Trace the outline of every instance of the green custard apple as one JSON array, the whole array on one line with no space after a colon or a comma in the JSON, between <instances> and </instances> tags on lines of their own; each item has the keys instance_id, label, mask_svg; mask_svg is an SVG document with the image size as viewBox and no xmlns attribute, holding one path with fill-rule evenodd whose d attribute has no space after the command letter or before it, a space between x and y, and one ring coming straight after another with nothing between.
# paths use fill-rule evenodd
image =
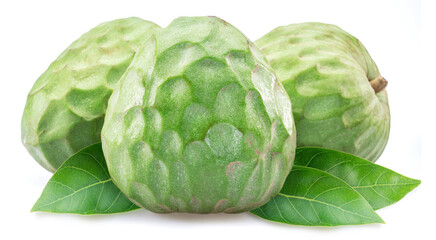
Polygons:
<instances>
[{"instance_id":1,"label":"green custard apple","mask_svg":"<svg viewBox=\"0 0 436 240\"><path fill-rule=\"evenodd\" d=\"M183 17L175 20L167 27L152 37L136 55L110 99L102 131L102 144L110 175L122 192L137 205L157 213L180 212L203 213L231 213L247 211L263 205L278 193L292 167L295 151L296 139L290 99L262 54L239 30L217 17Z\"/></svg>"},{"instance_id":2,"label":"green custard apple","mask_svg":"<svg viewBox=\"0 0 436 240\"><path fill-rule=\"evenodd\" d=\"M83 35L69 46L49 67L36 81L28 96L21 123L23 144L38 163L48 170L53 172L69 157L79 150L87 146L101 141L100 134L107 105L107 101L118 81L132 60L135 53L151 35L161 28L155 24L138 18L127 18L107 22L99 25Z\"/></svg>"},{"instance_id":3,"label":"green custard apple","mask_svg":"<svg viewBox=\"0 0 436 240\"><path fill-rule=\"evenodd\" d=\"M316 146L334 149L350 153L374 162L380 157L388 141L390 125L390 116L387 93L385 89L387 82L380 74L375 63L359 40L334 25L319 23L303 23L279 27L273 30L255 42L267 58L286 90L293 104L293 113L297 130L297 146Z\"/></svg>"}]
</instances>

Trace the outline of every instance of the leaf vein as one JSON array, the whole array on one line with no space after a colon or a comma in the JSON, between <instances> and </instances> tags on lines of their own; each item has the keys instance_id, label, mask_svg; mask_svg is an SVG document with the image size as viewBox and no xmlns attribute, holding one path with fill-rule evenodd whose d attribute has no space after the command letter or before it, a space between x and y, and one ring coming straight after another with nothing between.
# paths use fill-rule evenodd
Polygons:
<instances>
[{"instance_id":1,"label":"leaf vein","mask_svg":"<svg viewBox=\"0 0 436 240\"><path fill-rule=\"evenodd\" d=\"M339 209L340 210L348 213L351 214L365 218L370 219L374 219L371 217L362 215L355 212L350 211L342 208L338 206L325 202L319 201L314 199L310 199L305 197L296 196L292 196L286 195L279 193L279 195L281 195L285 197L293 198L297 199L306 200L310 202L314 202L325 205L335 208Z\"/></svg>"},{"instance_id":2,"label":"leaf vein","mask_svg":"<svg viewBox=\"0 0 436 240\"><path fill-rule=\"evenodd\" d=\"M55 203L62 200L72 196L73 195L79 192L87 189L91 187L111 181L111 179L107 179L107 180L102 181L86 186L75 191L70 194L66 195L63 197L57 199L53 201L40 206L37 208L42 208Z\"/></svg>"}]
</instances>

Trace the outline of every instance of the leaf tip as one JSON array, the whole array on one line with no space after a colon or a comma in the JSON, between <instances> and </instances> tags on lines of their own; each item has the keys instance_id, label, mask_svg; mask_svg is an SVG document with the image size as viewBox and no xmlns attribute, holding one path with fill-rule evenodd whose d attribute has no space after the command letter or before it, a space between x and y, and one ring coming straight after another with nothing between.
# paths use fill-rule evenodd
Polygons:
<instances>
[{"instance_id":1,"label":"leaf tip","mask_svg":"<svg viewBox=\"0 0 436 240\"><path fill-rule=\"evenodd\" d=\"M386 222L379 216L381 215L378 215L375 211L373 212L374 214L373 222L371 223L386 224Z\"/></svg>"},{"instance_id":2,"label":"leaf tip","mask_svg":"<svg viewBox=\"0 0 436 240\"><path fill-rule=\"evenodd\" d=\"M32 213L38 211L40 211L34 206L30 209L30 213Z\"/></svg>"},{"instance_id":3,"label":"leaf tip","mask_svg":"<svg viewBox=\"0 0 436 240\"><path fill-rule=\"evenodd\" d=\"M30 210L30 213L41 211L41 207L40 207L41 205L39 200L41 199L38 199L34 204Z\"/></svg>"},{"instance_id":4,"label":"leaf tip","mask_svg":"<svg viewBox=\"0 0 436 240\"><path fill-rule=\"evenodd\" d=\"M421 180L417 179L411 179L413 182L413 186L410 190L410 191L414 189L420 185L421 184Z\"/></svg>"}]
</instances>

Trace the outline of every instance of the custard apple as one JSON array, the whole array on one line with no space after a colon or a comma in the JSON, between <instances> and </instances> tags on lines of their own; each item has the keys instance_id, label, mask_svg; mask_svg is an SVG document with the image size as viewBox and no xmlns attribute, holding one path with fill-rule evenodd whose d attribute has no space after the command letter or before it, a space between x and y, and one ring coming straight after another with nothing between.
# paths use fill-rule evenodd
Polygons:
<instances>
[{"instance_id":1,"label":"custard apple","mask_svg":"<svg viewBox=\"0 0 436 240\"><path fill-rule=\"evenodd\" d=\"M53 172L69 157L79 150L87 146L100 141L100 133L109 97L120 78L130 63L137 49L154 33L161 28L155 24L138 18L127 18L107 22L99 25L83 35L69 46L49 67L36 81L28 96L22 119L22 141L29 152L36 160L41 165L48 170Z\"/></svg>"},{"instance_id":2,"label":"custard apple","mask_svg":"<svg viewBox=\"0 0 436 240\"><path fill-rule=\"evenodd\" d=\"M154 212L229 213L248 211L266 203L279 192L293 164L296 140L291 103L283 87L259 50L240 32L230 24L216 17L180 17L150 39L137 53L110 99L102 131L102 144L110 175L115 183L128 198L138 205Z\"/></svg>"},{"instance_id":3,"label":"custard apple","mask_svg":"<svg viewBox=\"0 0 436 240\"><path fill-rule=\"evenodd\" d=\"M255 42L265 55L280 80L283 84L293 104L293 113L298 134L297 141L297 146L316 146L334 149L350 153L374 162L380 157L388 141L390 125L390 116L387 93L385 89L387 82L380 74L375 63L359 40L336 26L322 23L303 23L279 27L273 30Z\"/></svg>"}]
</instances>

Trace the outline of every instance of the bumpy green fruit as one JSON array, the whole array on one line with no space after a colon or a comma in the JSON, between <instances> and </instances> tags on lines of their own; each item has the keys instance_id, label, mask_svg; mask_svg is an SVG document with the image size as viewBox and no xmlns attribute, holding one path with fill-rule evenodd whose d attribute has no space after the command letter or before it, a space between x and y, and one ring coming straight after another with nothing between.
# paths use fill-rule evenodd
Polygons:
<instances>
[{"instance_id":1,"label":"bumpy green fruit","mask_svg":"<svg viewBox=\"0 0 436 240\"><path fill-rule=\"evenodd\" d=\"M178 18L149 41L137 54L110 99L102 133L102 143L110 174L117 185L134 203L155 212L189 212L206 213L247 211L263 205L278 193L293 164L296 140L290 100L261 53L241 32L222 20L214 17L196 17L192 18Z\"/></svg>"},{"instance_id":2,"label":"bumpy green fruit","mask_svg":"<svg viewBox=\"0 0 436 240\"><path fill-rule=\"evenodd\" d=\"M293 104L293 112L298 135L297 146L319 146L344 151L375 162L382 153L387 143L390 126L390 117L387 94L385 88L387 81L381 77L376 65L360 41L334 25L318 23L304 23L278 27L257 41L256 45L261 49L276 72L279 79L283 84Z\"/></svg>"},{"instance_id":3,"label":"bumpy green fruit","mask_svg":"<svg viewBox=\"0 0 436 240\"><path fill-rule=\"evenodd\" d=\"M29 153L35 158L38 163L48 170L54 172L66 159L79 150L89 145L100 141L100 133L109 97L120 78L130 63L137 50L151 35L161 28L150 22L137 18L126 18L103 23L83 35L69 46L49 67L38 79L29 93L22 120L22 140Z\"/></svg>"}]
</instances>

